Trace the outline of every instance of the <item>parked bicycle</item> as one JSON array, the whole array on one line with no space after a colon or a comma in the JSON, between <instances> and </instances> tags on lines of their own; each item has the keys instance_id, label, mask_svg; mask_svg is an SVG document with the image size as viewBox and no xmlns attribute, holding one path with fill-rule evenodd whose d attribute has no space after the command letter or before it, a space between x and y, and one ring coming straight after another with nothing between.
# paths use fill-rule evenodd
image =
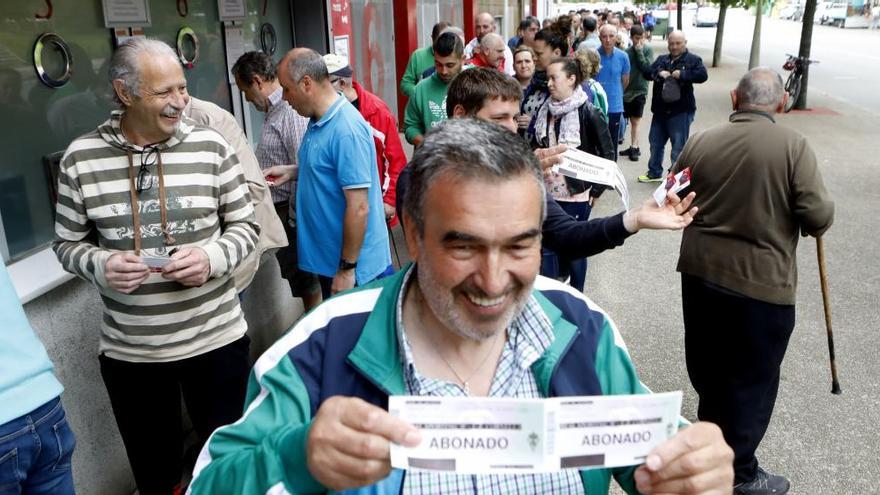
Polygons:
<instances>
[{"instance_id":1,"label":"parked bicycle","mask_svg":"<svg viewBox=\"0 0 880 495\"><path fill-rule=\"evenodd\" d=\"M787 113L792 109L799 96L802 89L802 79L806 68L809 64L818 63L820 62L791 54L786 54L788 58L783 65L783 69L787 71L791 71L786 81L784 88L788 95L788 99L783 110Z\"/></svg>"}]
</instances>

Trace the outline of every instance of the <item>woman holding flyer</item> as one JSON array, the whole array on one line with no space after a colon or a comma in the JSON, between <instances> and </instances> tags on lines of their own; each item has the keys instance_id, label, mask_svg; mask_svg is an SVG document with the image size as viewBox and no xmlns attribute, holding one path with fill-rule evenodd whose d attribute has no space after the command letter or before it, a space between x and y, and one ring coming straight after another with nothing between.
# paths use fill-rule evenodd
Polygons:
<instances>
[{"instance_id":1,"label":"woman holding flyer","mask_svg":"<svg viewBox=\"0 0 880 495\"><path fill-rule=\"evenodd\" d=\"M588 80L591 65L584 52L578 51L573 58L555 58L547 68L548 87L550 95L539 110L536 117L533 147L547 148L563 144L594 155L613 160L613 144L607 125L598 109L592 105L580 84ZM578 220L585 220L589 217L594 200L599 197L606 187L572 178L548 169L545 173L545 181L548 192L562 207L569 214ZM553 278L564 279L566 274L570 274L572 286L581 291L585 288L586 258L574 259L561 258L555 252L543 249L541 274Z\"/></svg>"}]
</instances>

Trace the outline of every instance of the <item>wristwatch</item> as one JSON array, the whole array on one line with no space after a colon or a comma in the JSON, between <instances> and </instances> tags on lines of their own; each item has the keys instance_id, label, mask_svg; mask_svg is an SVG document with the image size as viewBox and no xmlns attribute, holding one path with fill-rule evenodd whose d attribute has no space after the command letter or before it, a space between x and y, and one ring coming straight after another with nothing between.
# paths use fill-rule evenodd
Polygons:
<instances>
[{"instance_id":1,"label":"wristwatch","mask_svg":"<svg viewBox=\"0 0 880 495\"><path fill-rule=\"evenodd\" d=\"M343 258L344 259L340 259L339 266L339 270L345 271L348 270L352 270L356 268L357 266L357 261L351 262L348 261Z\"/></svg>"}]
</instances>

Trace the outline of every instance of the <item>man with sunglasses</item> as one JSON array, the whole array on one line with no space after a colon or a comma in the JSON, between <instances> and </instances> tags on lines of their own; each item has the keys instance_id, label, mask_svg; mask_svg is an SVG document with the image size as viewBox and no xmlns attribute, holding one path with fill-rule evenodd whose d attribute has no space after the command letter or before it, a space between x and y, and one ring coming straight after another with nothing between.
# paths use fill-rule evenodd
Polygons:
<instances>
[{"instance_id":1,"label":"man with sunglasses","mask_svg":"<svg viewBox=\"0 0 880 495\"><path fill-rule=\"evenodd\" d=\"M182 396L197 436L201 442L217 427L235 420L241 413L249 368L247 327L238 299L232 271L256 248L259 231L246 182L232 147L215 131L186 119L183 112L189 100L184 74L172 48L160 41L135 37L119 46L110 61L109 76L119 108L95 131L72 141L62 160L59 173L55 252L64 268L96 286L104 302L99 353L100 369L140 494L169 494L180 482L183 464Z\"/></svg>"}]
</instances>

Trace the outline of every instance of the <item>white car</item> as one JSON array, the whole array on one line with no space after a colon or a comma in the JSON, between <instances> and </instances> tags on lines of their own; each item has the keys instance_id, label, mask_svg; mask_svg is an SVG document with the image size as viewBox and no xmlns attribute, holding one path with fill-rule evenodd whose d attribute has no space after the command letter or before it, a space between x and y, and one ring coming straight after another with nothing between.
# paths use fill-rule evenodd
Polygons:
<instances>
[{"instance_id":1,"label":"white car","mask_svg":"<svg viewBox=\"0 0 880 495\"><path fill-rule=\"evenodd\" d=\"M692 21L693 26L700 27L706 26L713 27L717 27L719 16L719 9L711 6L700 6L696 11Z\"/></svg>"}]
</instances>

